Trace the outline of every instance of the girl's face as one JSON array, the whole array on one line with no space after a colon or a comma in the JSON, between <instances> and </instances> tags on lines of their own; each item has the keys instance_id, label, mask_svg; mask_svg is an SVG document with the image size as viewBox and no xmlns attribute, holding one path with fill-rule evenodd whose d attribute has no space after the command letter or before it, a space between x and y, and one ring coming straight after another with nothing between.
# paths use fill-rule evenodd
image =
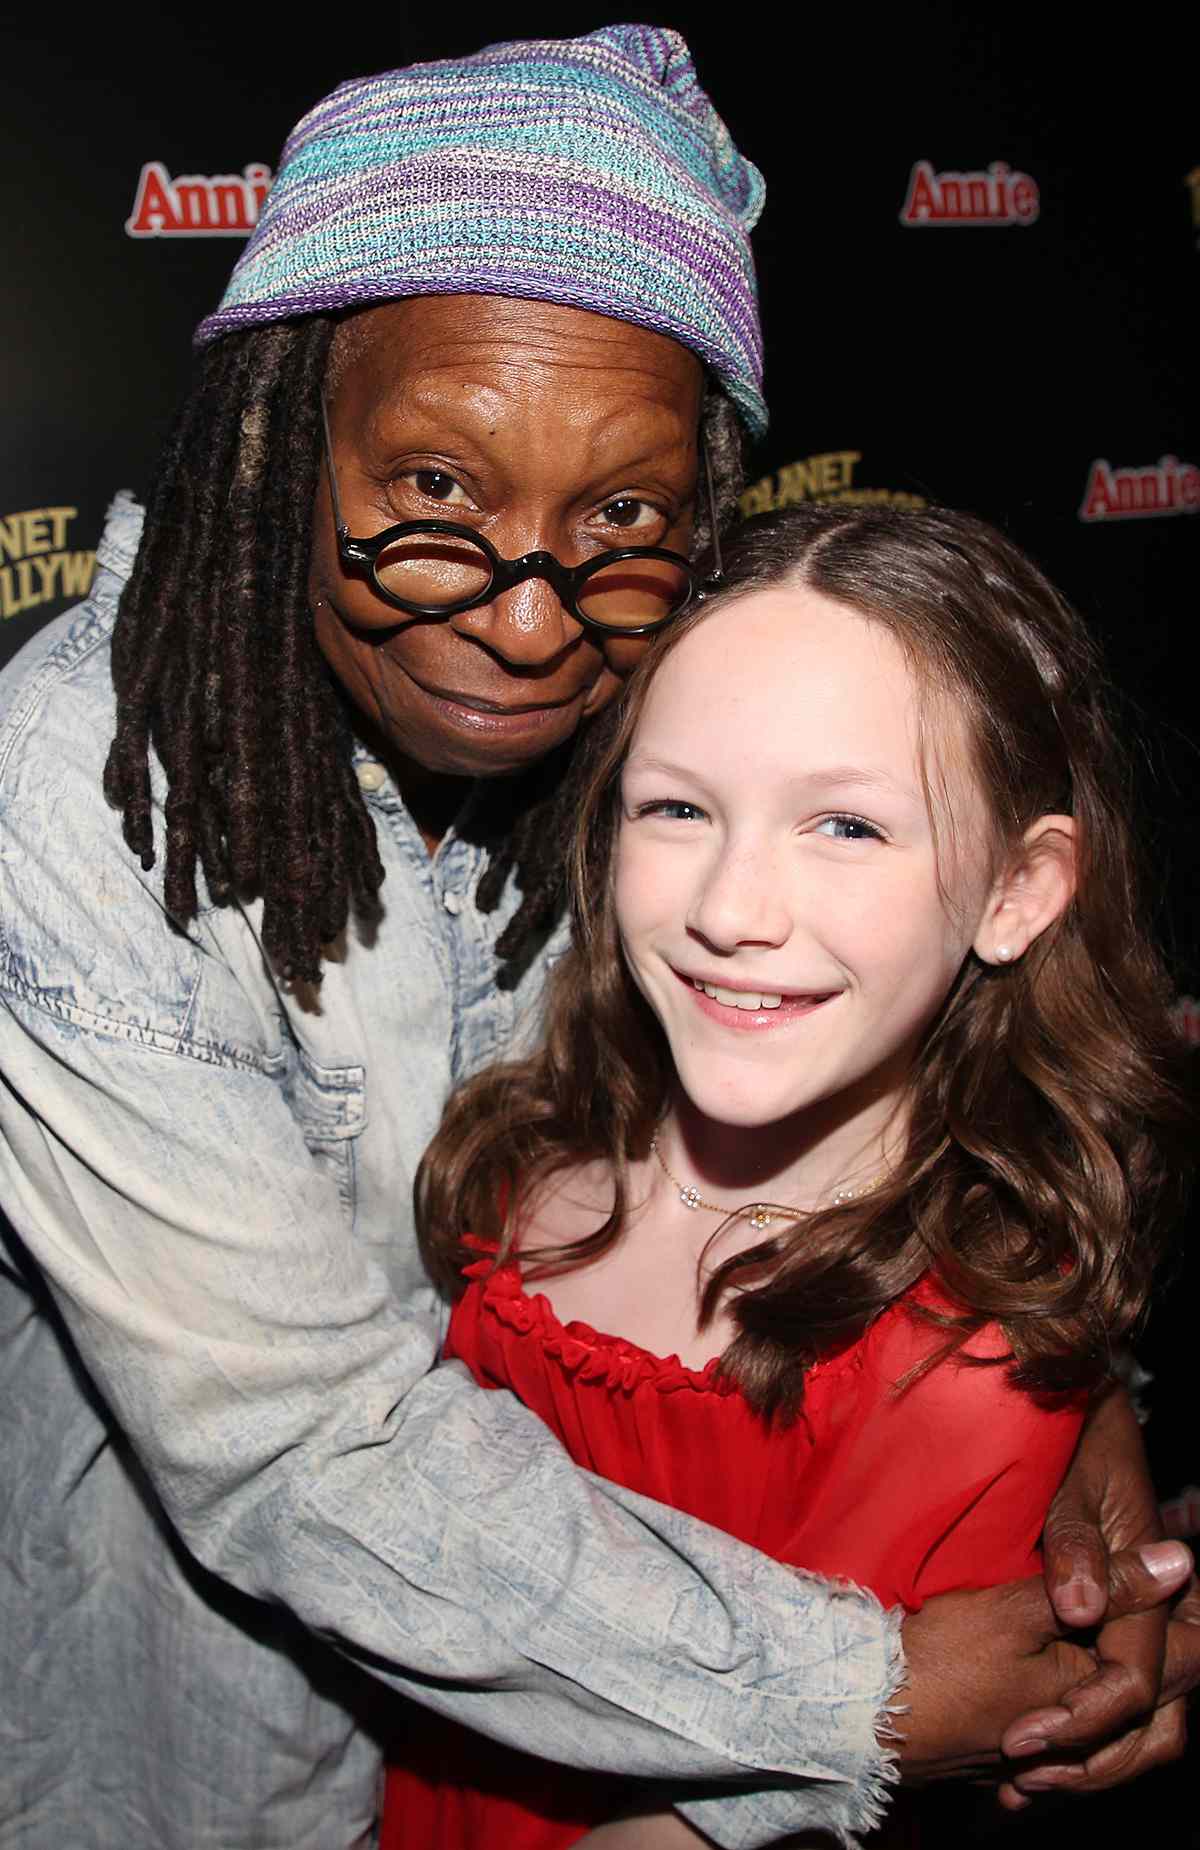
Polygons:
<instances>
[{"instance_id":1,"label":"girl's face","mask_svg":"<svg viewBox=\"0 0 1200 1850\"><path fill-rule=\"evenodd\" d=\"M900 1096L919 1039L946 996L980 926L991 888L989 821L961 731L945 701L925 703L936 735L929 770L939 814L940 855L922 779L918 685L899 645L883 627L808 589L781 587L748 595L701 624L669 654L649 690L624 769L615 876L617 922L631 974L665 1029L682 1088L696 1110L726 1125L755 1127L831 1104L840 1123L881 1130Z\"/></svg>"}]
</instances>

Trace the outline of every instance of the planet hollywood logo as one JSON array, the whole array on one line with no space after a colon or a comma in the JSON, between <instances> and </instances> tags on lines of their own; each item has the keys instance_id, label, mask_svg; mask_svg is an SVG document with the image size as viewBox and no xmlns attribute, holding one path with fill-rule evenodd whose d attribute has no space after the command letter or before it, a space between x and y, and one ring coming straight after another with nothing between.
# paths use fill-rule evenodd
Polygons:
<instances>
[{"instance_id":1,"label":"planet hollywood logo","mask_svg":"<svg viewBox=\"0 0 1200 1850\"><path fill-rule=\"evenodd\" d=\"M1028 174L1011 170L1005 162L992 162L986 171L935 172L930 162L922 160L913 165L899 222L906 228L979 226L1004 227L1029 226L1037 221L1040 210L1040 196L1037 184Z\"/></svg>"},{"instance_id":2,"label":"planet hollywood logo","mask_svg":"<svg viewBox=\"0 0 1200 1850\"><path fill-rule=\"evenodd\" d=\"M131 214L124 225L127 235L134 238L177 237L245 237L254 229L272 181L271 169L261 162L248 163L241 176L232 174L210 176L188 175L173 179L161 161L149 161L142 166Z\"/></svg>"},{"instance_id":3,"label":"planet hollywood logo","mask_svg":"<svg viewBox=\"0 0 1200 1850\"><path fill-rule=\"evenodd\" d=\"M927 506L925 497L902 490L879 488L859 484L855 478L863 454L854 450L818 453L783 466L775 473L764 477L747 488L738 501L743 517L777 510L809 501L865 506L892 506L916 509Z\"/></svg>"},{"instance_id":4,"label":"planet hollywood logo","mask_svg":"<svg viewBox=\"0 0 1200 1850\"><path fill-rule=\"evenodd\" d=\"M1079 520L1089 524L1195 513L1200 512L1200 468L1167 454L1154 465L1113 467L1105 458L1096 458L1090 466L1086 488L1079 510Z\"/></svg>"},{"instance_id":5,"label":"planet hollywood logo","mask_svg":"<svg viewBox=\"0 0 1200 1850\"><path fill-rule=\"evenodd\" d=\"M0 516L0 619L8 619L57 600L82 598L90 588L95 568L95 551L68 548L68 530L79 510L68 506L48 506Z\"/></svg>"}]
</instances>

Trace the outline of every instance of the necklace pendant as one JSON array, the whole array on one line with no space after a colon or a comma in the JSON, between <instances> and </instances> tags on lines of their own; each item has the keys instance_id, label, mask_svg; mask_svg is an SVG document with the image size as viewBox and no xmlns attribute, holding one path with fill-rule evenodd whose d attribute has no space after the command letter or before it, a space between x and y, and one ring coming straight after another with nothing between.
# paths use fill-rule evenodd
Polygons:
<instances>
[{"instance_id":1,"label":"necklace pendant","mask_svg":"<svg viewBox=\"0 0 1200 1850\"><path fill-rule=\"evenodd\" d=\"M679 1188L679 1198L683 1206L691 1210L697 1209L702 1205L699 1193L695 1187L688 1185Z\"/></svg>"},{"instance_id":2,"label":"necklace pendant","mask_svg":"<svg viewBox=\"0 0 1200 1850\"><path fill-rule=\"evenodd\" d=\"M756 1231L761 1231L771 1226L774 1216L764 1204L756 1204L750 1212L748 1218L750 1227Z\"/></svg>"}]
</instances>

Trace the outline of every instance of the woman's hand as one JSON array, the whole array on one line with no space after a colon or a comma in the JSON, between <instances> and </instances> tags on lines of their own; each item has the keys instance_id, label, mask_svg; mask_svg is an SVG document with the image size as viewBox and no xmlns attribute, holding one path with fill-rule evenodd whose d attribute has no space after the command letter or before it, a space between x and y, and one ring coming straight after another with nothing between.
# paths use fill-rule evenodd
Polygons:
<instances>
[{"instance_id":1,"label":"woman's hand","mask_svg":"<svg viewBox=\"0 0 1200 1850\"><path fill-rule=\"evenodd\" d=\"M1034 1581L932 1601L904 1627L911 1674L911 1715L897 1723L905 1737L901 1758L905 1780L919 1781L999 1767L1002 1754L1011 1761L999 1797L1011 1810L1024 1806L1031 1794L1054 1787L1086 1793L1117 1784L1177 1757L1184 1744L1183 1694L1200 1682L1200 1591L1190 1578L1191 1558L1179 1544L1164 1544L1139 1430L1123 1392L1113 1391L1096 1406L1047 1522L1044 1540L1046 1589ZM1167 1601L1186 1586L1168 1626Z\"/></svg>"},{"instance_id":2,"label":"woman's hand","mask_svg":"<svg viewBox=\"0 0 1200 1850\"><path fill-rule=\"evenodd\" d=\"M909 1710L896 1718L902 1776L906 1784L1001 1771L1004 1757L1069 1749L1058 1783L1087 1791L1089 1775L1073 1770L1088 1750L1109 1752L1135 1735L1137 1750L1105 1783L1114 1783L1176 1756L1183 1744L1170 1717L1149 1753L1143 1738L1156 1693L1120 1660L1105 1660L1100 1649L1106 1636L1138 1614L1155 1611L1188 1579L1192 1560L1181 1544L1166 1544L1146 1551L1114 1555L1109 1564L1108 1622L1094 1649L1065 1635L1040 1581L1032 1579L986 1590L946 1595L932 1600L903 1625L909 1678L903 1697Z\"/></svg>"},{"instance_id":3,"label":"woman's hand","mask_svg":"<svg viewBox=\"0 0 1200 1850\"><path fill-rule=\"evenodd\" d=\"M1027 1714L1005 1734L1005 1751L1015 1759L1037 1756L1037 1762L1001 1787L1001 1802L1014 1810L1028 1802L1028 1794L1058 1787L1082 1792L1102 1790L1179 1756L1186 1736L1182 1696L1200 1681L1200 1590L1193 1578L1169 1619L1166 1605L1121 1617L1125 1595L1110 1555L1160 1540L1163 1530L1137 1422L1123 1390L1113 1389L1093 1408L1073 1462L1049 1514L1043 1540L1045 1588L1059 1618L1065 1626L1102 1626L1095 1640L1097 1668L1048 1712ZM1172 1591L1179 1585L1171 1550L1150 1550Z\"/></svg>"}]
</instances>

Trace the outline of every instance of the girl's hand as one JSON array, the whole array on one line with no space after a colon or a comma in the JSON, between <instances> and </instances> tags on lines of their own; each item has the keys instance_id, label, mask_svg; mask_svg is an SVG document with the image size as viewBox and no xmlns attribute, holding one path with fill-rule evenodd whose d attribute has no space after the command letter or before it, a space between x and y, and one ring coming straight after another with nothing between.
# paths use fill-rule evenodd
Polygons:
<instances>
[{"instance_id":1,"label":"girl's hand","mask_svg":"<svg viewBox=\"0 0 1200 1850\"><path fill-rule=\"evenodd\" d=\"M577 1850L701 1850L710 1841L697 1834L675 1811L668 1810L609 1822L596 1828L578 1841Z\"/></svg>"}]
</instances>

